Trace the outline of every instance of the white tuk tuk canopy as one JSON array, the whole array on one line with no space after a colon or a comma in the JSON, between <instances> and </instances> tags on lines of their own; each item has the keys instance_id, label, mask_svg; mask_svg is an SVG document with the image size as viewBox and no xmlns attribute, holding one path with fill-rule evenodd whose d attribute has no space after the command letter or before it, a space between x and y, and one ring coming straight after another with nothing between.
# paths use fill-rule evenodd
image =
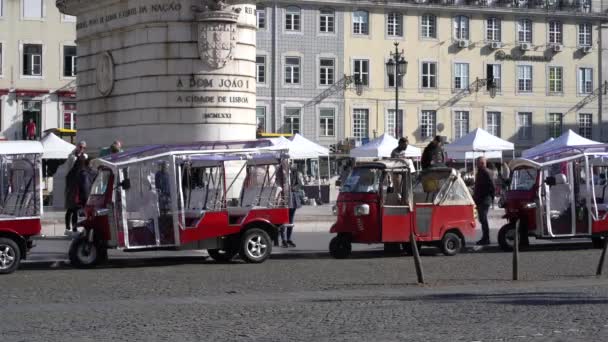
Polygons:
<instances>
[{"instance_id":1,"label":"white tuk tuk canopy","mask_svg":"<svg viewBox=\"0 0 608 342\"><path fill-rule=\"evenodd\" d=\"M482 128L478 128L466 135L445 146L445 150L447 153L449 158L460 160L472 159L480 156L484 156L488 158L502 158L502 151L514 151L514 144L510 142L497 137L489 133Z\"/></svg>"},{"instance_id":2,"label":"white tuk tuk canopy","mask_svg":"<svg viewBox=\"0 0 608 342\"><path fill-rule=\"evenodd\" d=\"M70 153L75 149L75 145L73 145L58 137L52 133L48 133L41 141L44 152L43 153L43 159L67 159Z\"/></svg>"},{"instance_id":3,"label":"white tuk tuk canopy","mask_svg":"<svg viewBox=\"0 0 608 342\"><path fill-rule=\"evenodd\" d=\"M539 145L527 150L523 151L522 157L529 159L534 159L558 153L566 153L574 150L578 150L592 147L595 145L602 145L602 143L585 138L577 134L571 130L569 130L553 140L549 140Z\"/></svg>"},{"instance_id":4,"label":"white tuk tuk canopy","mask_svg":"<svg viewBox=\"0 0 608 342\"><path fill-rule=\"evenodd\" d=\"M355 158L373 158L390 157L392 152L398 145L398 140L386 133L364 145L351 150L350 157ZM415 146L409 145L402 156L412 158L419 158L421 155L421 150Z\"/></svg>"}]
</instances>

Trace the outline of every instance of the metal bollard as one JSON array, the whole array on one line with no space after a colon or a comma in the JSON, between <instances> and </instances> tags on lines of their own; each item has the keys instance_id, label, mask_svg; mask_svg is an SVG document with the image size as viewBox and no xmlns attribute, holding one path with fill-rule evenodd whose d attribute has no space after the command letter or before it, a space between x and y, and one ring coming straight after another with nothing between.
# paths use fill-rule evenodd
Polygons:
<instances>
[{"instance_id":1,"label":"metal bollard","mask_svg":"<svg viewBox=\"0 0 608 342\"><path fill-rule=\"evenodd\" d=\"M513 280L519 280L519 231L520 221L517 221L515 224L514 247L513 245L513 275L512 273Z\"/></svg>"},{"instance_id":2,"label":"metal bollard","mask_svg":"<svg viewBox=\"0 0 608 342\"><path fill-rule=\"evenodd\" d=\"M410 242L414 259L415 266L417 275L417 279L419 284L424 284L424 279L423 270L419 253L413 229L410 229Z\"/></svg>"},{"instance_id":3,"label":"metal bollard","mask_svg":"<svg viewBox=\"0 0 608 342\"><path fill-rule=\"evenodd\" d=\"M608 247L608 236L605 236L603 240L603 247L600 259L598 265L596 273L596 276L600 276L602 275L603 267Z\"/></svg>"}]
</instances>

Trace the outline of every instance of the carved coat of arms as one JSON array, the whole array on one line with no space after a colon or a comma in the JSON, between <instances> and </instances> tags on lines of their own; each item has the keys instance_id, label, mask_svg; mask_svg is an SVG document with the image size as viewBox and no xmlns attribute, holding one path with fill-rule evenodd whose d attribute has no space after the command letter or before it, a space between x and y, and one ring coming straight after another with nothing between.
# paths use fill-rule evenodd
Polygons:
<instances>
[{"instance_id":1,"label":"carved coat of arms","mask_svg":"<svg viewBox=\"0 0 608 342\"><path fill-rule=\"evenodd\" d=\"M218 69L223 67L232 59L234 51L236 47L238 37L237 22L240 10L241 9L227 10L227 6L223 0L208 0L203 2L203 7L193 6L193 11L197 12L198 30L198 49L201 60L210 67L214 69Z\"/></svg>"}]
</instances>

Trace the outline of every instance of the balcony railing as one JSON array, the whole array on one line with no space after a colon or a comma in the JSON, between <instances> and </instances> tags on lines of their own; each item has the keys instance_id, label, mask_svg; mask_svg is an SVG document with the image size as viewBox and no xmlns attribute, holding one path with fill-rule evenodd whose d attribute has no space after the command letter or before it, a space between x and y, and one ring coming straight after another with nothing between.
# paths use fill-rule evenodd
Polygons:
<instances>
[{"instance_id":1,"label":"balcony railing","mask_svg":"<svg viewBox=\"0 0 608 342\"><path fill-rule=\"evenodd\" d=\"M400 2L424 5L431 5L451 7L457 7L466 6L488 8L501 8L517 10L528 10L563 11L583 13L590 13L592 8L591 5L591 0L402 0Z\"/></svg>"}]
</instances>

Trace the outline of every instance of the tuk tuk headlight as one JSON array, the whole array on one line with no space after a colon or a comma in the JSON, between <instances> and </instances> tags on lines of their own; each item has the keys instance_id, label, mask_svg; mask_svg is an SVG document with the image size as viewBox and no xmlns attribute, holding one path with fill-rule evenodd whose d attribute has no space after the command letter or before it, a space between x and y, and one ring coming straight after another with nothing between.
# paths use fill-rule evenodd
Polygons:
<instances>
[{"instance_id":1,"label":"tuk tuk headlight","mask_svg":"<svg viewBox=\"0 0 608 342\"><path fill-rule=\"evenodd\" d=\"M528 203L525 203L523 206L523 208L528 209L532 209L536 208L536 203L532 202Z\"/></svg>"},{"instance_id":2,"label":"tuk tuk headlight","mask_svg":"<svg viewBox=\"0 0 608 342\"><path fill-rule=\"evenodd\" d=\"M363 205L359 205L354 208L354 215L357 216L364 216L369 215L370 211L370 208L368 204L361 204Z\"/></svg>"},{"instance_id":3,"label":"tuk tuk headlight","mask_svg":"<svg viewBox=\"0 0 608 342\"><path fill-rule=\"evenodd\" d=\"M106 208L101 208L103 209L99 209L95 210L95 216L104 216L109 215L110 211L110 210Z\"/></svg>"}]
</instances>

